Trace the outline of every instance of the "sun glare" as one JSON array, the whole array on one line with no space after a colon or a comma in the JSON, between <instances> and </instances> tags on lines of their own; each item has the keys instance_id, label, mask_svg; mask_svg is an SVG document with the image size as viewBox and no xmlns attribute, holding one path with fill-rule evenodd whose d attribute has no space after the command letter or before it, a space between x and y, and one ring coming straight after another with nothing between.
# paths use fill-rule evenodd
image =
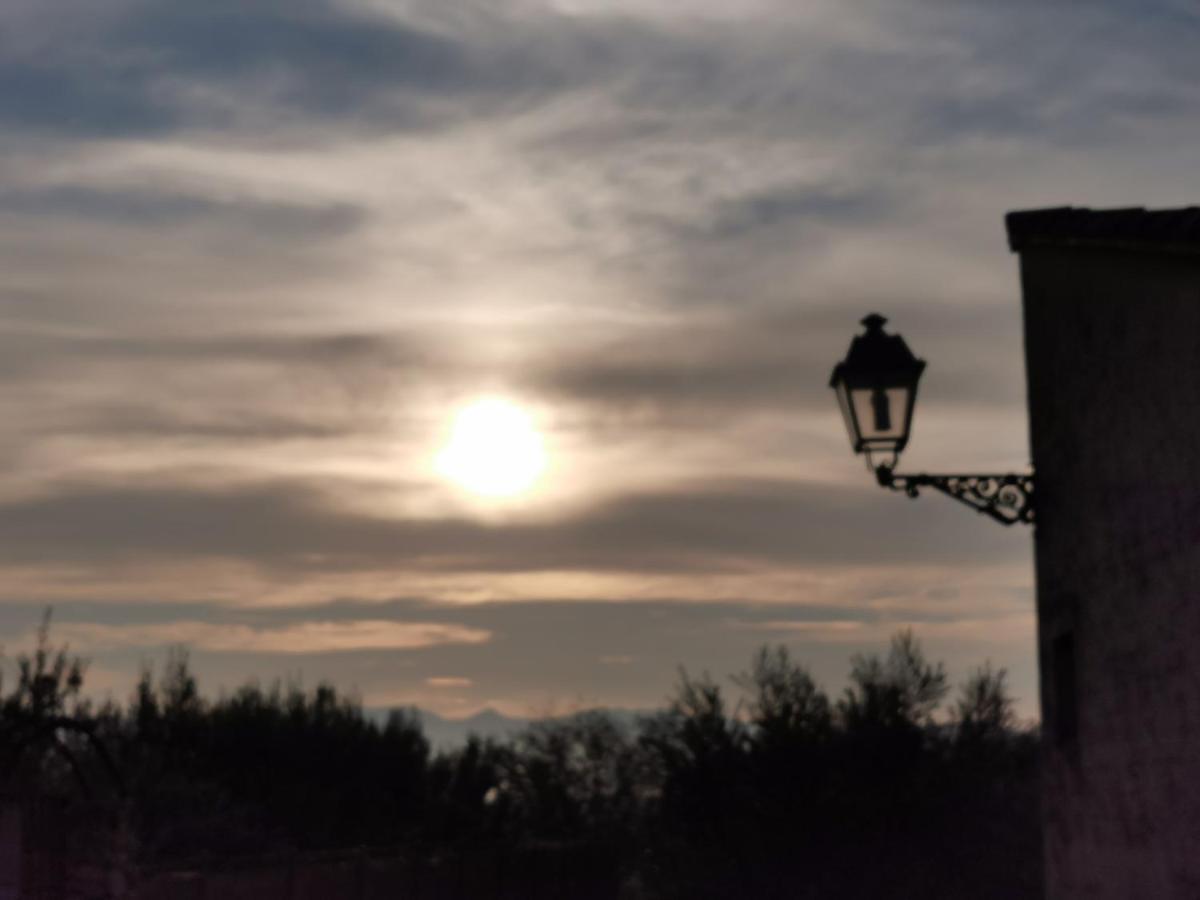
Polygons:
<instances>
[{"instance_id":1,"label":"sun glare","mask_svg":"<svg viewBox=\"0 0 1200 900\"><path fill-rule=\"evenodd\" d=\"M499 399L489 398L475 401L457 414L449 440L439 453L436 460L437 469L443 475L469 491L481 496L496 498L511 497L528 491L538 480L545 468L546 460L542 439L527 413L513 403Z\"/></svg>"}]
</instances>

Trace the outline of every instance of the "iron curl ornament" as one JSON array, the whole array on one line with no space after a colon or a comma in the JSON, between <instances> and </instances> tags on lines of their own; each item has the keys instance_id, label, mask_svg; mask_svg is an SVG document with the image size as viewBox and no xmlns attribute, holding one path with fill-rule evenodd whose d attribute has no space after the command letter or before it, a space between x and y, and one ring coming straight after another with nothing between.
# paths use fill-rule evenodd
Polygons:
<instances>
[{"instance_id":1,"label":"iron curl ornament","mask_svg":"<svg viewBox=\"0 0 1200 900\"><path fill-rule=\"evenodd\" d=\"M910 498L917 498L921 487L933 488L1005 525L1020 523L1033 524L1035 520L1034 501L1034 476L1030 474L967 474L955 475L897 474L888 465L878 465L875 470L880 486L905 493Z\"/></svg>"}]
</instances>

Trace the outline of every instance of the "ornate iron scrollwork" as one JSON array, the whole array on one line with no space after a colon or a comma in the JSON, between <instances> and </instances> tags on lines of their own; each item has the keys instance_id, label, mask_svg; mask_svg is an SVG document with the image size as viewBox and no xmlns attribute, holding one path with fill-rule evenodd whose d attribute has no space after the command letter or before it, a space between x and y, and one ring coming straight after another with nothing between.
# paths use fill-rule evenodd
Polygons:
<instances>
[{"instance_id":1,"label":"ornate iron scrollwork","mask_svg":"<svg viewBox=\"0 0 1200 900\"><path fill-rule=\"evenodd\" d=\"M895 474L889 466L881 465L876 468L876 475L881 486L904 493L911 498L917 497L921 487L932 487L1005 525L1017 523L1034 524L1034 476L1029 474L939 475L919 474L915 475Z\"/></svg>"}]
</instances>

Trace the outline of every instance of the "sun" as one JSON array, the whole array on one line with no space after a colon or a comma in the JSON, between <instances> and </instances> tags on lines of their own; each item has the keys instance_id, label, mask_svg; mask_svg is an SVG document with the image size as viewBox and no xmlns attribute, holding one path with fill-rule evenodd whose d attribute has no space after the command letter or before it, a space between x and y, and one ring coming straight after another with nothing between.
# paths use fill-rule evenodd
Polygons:
<instances>
[{"instance_id":1,"label":"sun","mask_svg":"<svg viewBox=\"0 0 1200 900\"><path fill-rule=\"evenodd\" d=\"M546 467L546 456L542 439L528 414L517 405L499 398L483 398L471 403L456 415L449 439L436 458L436 467L441 474L472 493L489 498L513 497L528 492L536 483Z\"/></svg>"}]
</instances>

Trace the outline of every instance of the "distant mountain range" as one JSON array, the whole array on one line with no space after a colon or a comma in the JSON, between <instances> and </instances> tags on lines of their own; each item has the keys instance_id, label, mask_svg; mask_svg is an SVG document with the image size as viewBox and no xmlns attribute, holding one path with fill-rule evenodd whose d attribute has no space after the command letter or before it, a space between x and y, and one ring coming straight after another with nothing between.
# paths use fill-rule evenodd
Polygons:
<instances>
[{"instance_id":1,"label":"distant mountain range","mask_svg":"<svg viewBox=\"0 0 1200 900\"><path fill-rule=\"evenodd\" d=\"M539 718L511 717L490 708L486 708L470 716L458 719L444 717L426 709L417 709L425 736L429 740L432 751L451 750L464 744L471 735L503 741L514 736L534 722L567 718L582 711L565 715ZM618 723L632 730L640 717L652 714L655 710L643 710L619 708L602 708L597 710L610 716ZM369 718L381 722L386 721L390 708L368 708L363 710Z\"/></svg>"}]
</instances>

